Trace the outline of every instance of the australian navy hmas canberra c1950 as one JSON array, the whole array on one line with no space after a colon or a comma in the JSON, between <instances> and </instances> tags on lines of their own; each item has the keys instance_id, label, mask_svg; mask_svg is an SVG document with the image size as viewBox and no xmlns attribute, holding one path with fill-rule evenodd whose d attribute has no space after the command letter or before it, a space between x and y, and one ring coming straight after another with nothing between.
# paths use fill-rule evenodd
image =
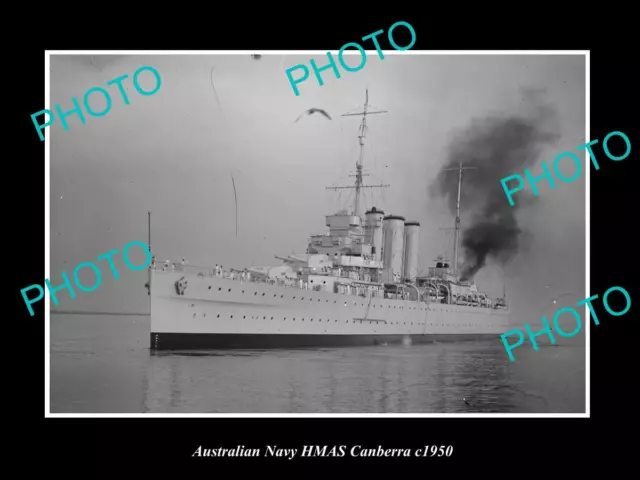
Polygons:
<instances>
[{"instance_id":1,"label":"australian navy hmas canberra c1950","mask_svg":"<svg viewBox=\"0 0 640 480\"><path fill-rule=\"evenodd\" d=\"M359 115L363 117L359 133L360 155L356 165L355 186L329 188L355 188L355 204L350 208L325 217L328 233L310 236L307 253L276 256L283 264L278 266L223 270L219 267L209 268L153 260L149 268L150 322L151 349L248 348L322 347L400 343L420 343L445 339L459 340L488 335L499 335L509 328L509 308L505 298L491 299L477 288L473 281L461 282L457 274L459 213L456 218L454 241L454 264L441 255L425 276L418 276L418 244L420 224L398 215L388 215L374 207L360 215L360 196L362 189L388 185L363 185L363 152L367 116L380 112L368 111L368 93L363 112L344 115ZM458 189L463 177L460 167Z\"/></svg>"}]
</instances>

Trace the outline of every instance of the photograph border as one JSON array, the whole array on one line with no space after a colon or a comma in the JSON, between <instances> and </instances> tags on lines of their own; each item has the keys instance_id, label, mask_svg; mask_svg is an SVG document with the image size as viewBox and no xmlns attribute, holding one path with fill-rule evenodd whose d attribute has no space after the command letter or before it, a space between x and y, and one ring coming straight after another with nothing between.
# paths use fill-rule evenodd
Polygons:
<instances>
[{"instance_id":1,"label":"photograph border","mask_svg":"<svg viewBox=\"0 0 640 480\"><path fill-rule=\"evenodd\" d=\"M356 413L175 413L50 413L50 328L51 316L49 295L44 295L45 319L45 418L325 418L329 417L346 418L541 418L591 418L590 363L590 312L585 304L584 324L585 331L585 413ZM248 55L252 54L269 55L326 55L328 51L337 55L337 50L266 50L248 51L222 50L85 50L45 50L45 96L44 109L50 109L50 55ZM590 141L590 50L441 50L436 51L422 50L408 51L383 50L384 55L585 55L585 142ZM45 278L50 278L50 145L52 132L50 128L45 137ZM590 168L586 168L585 207L585 299L590 295ZM587 167L590 161L588 152L585 148L584 155ZM378 55L377 50L367 50L367 55ZM346 54L359 55L359 52L342 52ZM283 81L287 80L283 70Z\"/></svg>"}]
</instances>

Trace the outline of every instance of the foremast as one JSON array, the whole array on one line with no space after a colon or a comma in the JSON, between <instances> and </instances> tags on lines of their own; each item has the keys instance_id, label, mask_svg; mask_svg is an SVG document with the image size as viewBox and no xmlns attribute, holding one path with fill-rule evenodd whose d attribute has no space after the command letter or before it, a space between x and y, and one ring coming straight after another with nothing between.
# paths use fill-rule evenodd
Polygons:
<instances>
[{"instance_id":1,"label":"foremast","mask_svg":"<svg viewBox=\"0 0 640 480\"><path fill-rule=\"evenodd\" d=\"M341 114L342 117L353 116L362 116L362 121L359 130L358 138L360 147L359 156L356 166L356 173L349 176L355 177L355 185L347 186L343 186L325 187L329 190L350 189L355 189L355 199L352 214L361 218L362 216L360 211L361 207L361 203L360 198L362 189L367 188L385 188L390 186L389 184L369 185L364 185L363 181L363 177L369 175L363 172L364 149L366 134L368 128L366 123L367 115L384 114L389 112L384 110L373 111L369 111L368 96L368 89L366 89L364 107L362 112Z\"/></svg>"}]
</instances>

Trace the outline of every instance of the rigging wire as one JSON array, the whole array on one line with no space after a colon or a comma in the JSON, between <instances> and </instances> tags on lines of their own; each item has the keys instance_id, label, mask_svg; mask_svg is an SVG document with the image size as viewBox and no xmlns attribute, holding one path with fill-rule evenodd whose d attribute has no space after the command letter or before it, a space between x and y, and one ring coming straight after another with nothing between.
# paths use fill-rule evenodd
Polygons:
<instances>
[{"instance_id":1,"label":"rigging wire","mask_svg":"<svg viewBox=\"0 0 640 480\"><path fill-rule=\"evenodd\" d=\"M235 215L235 230L236 238L238 235L238 209L237 192L234 178L232 173L230 172L232 183L234 195ZM211 85L215 95L216 101L220 109L221 113L223 113L223 111L220 100L215 87L213 79L213 73L216 66L212 66L210 73L210 79Z\"/></svg>"},{"instance_id":2,"label":"rigging wire","mask_svg":"<svg viewBox=\"0 0 640 480\"><path fill-rule=\"evenodd\" d=\"M222 111L222 107L216 90L213 80L213 74L215 67L212 67L211 69L210 76L210 80L215 96L216 100L221 111Z\"/></svg>"},{"instance_id":3,"label":"rigging wire","mask_svg":"<svg viewBox=\"0 0 640 480\"><path fill-rule=\"evenodd\" d=\"M230 172L233 187L235 204L235 220L236 230L235 228L236 238L238 235L238 210L237 195L235 183L234 179L232 174Z\"/></svg>"}]
</instances>

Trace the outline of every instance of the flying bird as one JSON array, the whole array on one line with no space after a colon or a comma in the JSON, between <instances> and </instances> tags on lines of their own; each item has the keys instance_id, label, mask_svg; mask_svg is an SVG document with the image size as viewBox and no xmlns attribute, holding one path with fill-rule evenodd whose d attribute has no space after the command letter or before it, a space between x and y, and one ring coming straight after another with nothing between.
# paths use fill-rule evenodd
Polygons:
<instances>
[{"instance_id":1,"label":"flying bird","mask_svg":"<svg viewBox=\"0 0 640 480\"><path fill-rule=\"evenodd\" d=\"M330 120L332 120L332 119L329 114L325 111L321 109L316 108L312 108L304 112L296 119L294 123L299 121L305 114L307 115L311 115L315 113L320 113Z\"/></svg>"}]
</instances>

